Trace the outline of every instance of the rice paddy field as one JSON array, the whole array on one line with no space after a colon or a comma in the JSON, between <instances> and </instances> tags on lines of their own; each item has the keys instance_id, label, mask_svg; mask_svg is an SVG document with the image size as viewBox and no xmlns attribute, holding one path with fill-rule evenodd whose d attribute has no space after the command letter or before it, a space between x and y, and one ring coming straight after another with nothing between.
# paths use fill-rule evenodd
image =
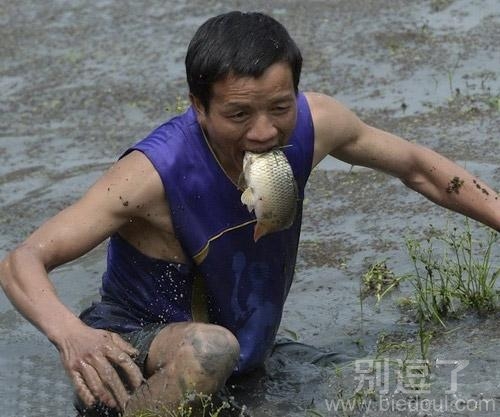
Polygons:
<instances>
[{"instance_id":1,"label":"rice paddy field","mask_svg":"<svg viewBox=\"0 0 500 417\"><path fill-rule=\"evenodd\" d=\"M368 0L184 1L75 0L1 2L0 9L0 258L45 220L77 199L128 147L188 104L183 62L187 45L197 27L210 16L235 9L265 11L284 23L301 48L305 59L300 89L331 94L371 124L432 148L461 164L495 188L500 189L500 3L496 0ZM245 406L247 414L258 417L341 416L497 416L500 412L500 336L496 276L500 263L497 234L436 206L384 174L332 160L325 160L312 173L307 189L296 278L285 308L280 334L289 344L269 359L265 371L234 382L229 388L237 404ZM0 293L0 416L5 417L73 417L72 391L54 347L15 311L5 296ZM62 299L77 313L96 300L105 258L104 243L82 258L57 269L50 275ZM299 342L311 345L338 361L307 361Z\"/></svg>"}]
</instances>

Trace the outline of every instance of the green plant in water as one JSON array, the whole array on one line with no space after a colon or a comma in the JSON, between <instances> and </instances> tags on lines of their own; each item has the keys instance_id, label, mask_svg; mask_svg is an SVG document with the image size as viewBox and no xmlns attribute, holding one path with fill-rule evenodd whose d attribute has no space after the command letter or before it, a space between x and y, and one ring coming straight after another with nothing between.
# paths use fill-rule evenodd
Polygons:
<instances>
[{"instance_id":1,"label":"green plant in water","mask_svg":"<svg viewBox=\"0 0 500 417\"><path fill-rule=\"evenodd\" d=\"M393 352L400 352L404 353L402 360L403 364L414 358L414 345L411 343L403 339L401 335L393 334L389 334L382 332L378 337L377 342L376 359L382 358L386 354Z\"/></svg>"},{"instance_id":2,"label":"green plant in water","mask_svg":"<svg viewBox=\"0 0 500 417\"><path fill-rule=\"evenodd\" d=\"M415 270L415 275L410 277L410 281L414 288L415 305L417 312L417 319L420 323L423 321L437 321L445 327L442 317L449 311L451 303L449 280L450 276L447 271L443 271L439 268L439 264L434 259L435 254L432 239L427 240L428 246L424 247L418 241L407 239L406 243L407 249L413 263Z\"/></svg>"},{"instance_id":3,"label":"green plant in water","mask_svg":"<svg viewBox=\"0 0 500 417\"><path fill-rule=\"evenodd\" d=\"M361 296L366 297L367 295L374 294L377 300L378 304L384 296L393 289L398 286L400 282L404 277L398 277L388 268L385 260L371 265L367 271L362 277L362 283Z\"/></svg>"},{"instance_id":4,"label":"green plant in water","mask_svg":"<svg viewBox=\"0 0 500 417\"><path fill-rule=\"evenodd\" d=\"M231 405L227 401L223 401L220 405L216 405L212 400L212 396L206 394L195 392L191 392L185 394L178 406L173 410L164 406L159 407L155 409L146 409L135 412L131 417L220 417L222 410L231 408ZM243 407L239 416L242 417L244 414L245 407Z\"/></svg>"},{"instance_id":5,"label":"green plant in water","mask_svg":"<svg viewBox=\"0 0 500 417\"><path fill-rule=\"evenodd\" d=\"M423 319L420 319L419 322L419 332L418 330L419 345L421 357L424 360L428 370L430 371L430 364L431 362L429 356L429 348L431 340L433 336L434 332L426 327Z\"/></svg>"},{"instance_id":6,"label":"green plant in water","mask_svg":"<svg viewBox=\"0 0 500 417\"><path fill-rule=\"evenodd\" d=\"M410 281L415 290L417 316L418 320L438 322L445 328L444 319L464 308L483 314L494 310L497 305L497 293L495 287L500 268L495 270L491 262L491 255L493 247L498 240L498 233L490 229L485 231L486 235L485 239L473 239L470 223L466 219L464 231L460 231L455 228L450 232L440 233L431 226L431 232L424 244L413 239L406 239L406 246L414 267L415 275L410 276Z\"/></svg>"}]
</instances>

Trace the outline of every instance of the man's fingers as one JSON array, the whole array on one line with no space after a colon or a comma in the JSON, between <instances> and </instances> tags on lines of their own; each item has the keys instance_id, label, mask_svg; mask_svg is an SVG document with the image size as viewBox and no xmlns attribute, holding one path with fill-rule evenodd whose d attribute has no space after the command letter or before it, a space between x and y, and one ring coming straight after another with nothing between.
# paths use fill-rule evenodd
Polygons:
<instances>
[{"instance_id":1,"label":"man's fingers","mask_svg":"<svg viewBox=\"0 0 500 417\"><path fill-rule=\"evenodd\" d=\"M124 384L116 370L112 365L107 357L99 357L94 359L93 366L99 377L103 386L112 396L115 403L114 407L123 410L129 398L129 394L126 389Z\"/></svg>"},{"instance_id":2,"label":"man's fingers","mask_svg":"<svg viewBox=\"0 0 500 417\"><path fill-rule=\"evenodd\" d=\"M73 372L71 375L75 389L75 391L79 398L82 400L86 407L91 407L95 403L96 399L90 390L85 382L83 376L78 372Z\"/></svg>"},{"instance_id":3,"label":"man's fingers","mask_svg":"<svg viewBox=\"0 0 500 417\"><path fill-rule=\"evenodd\" d=\"M114 395L108 387L108 383L105 378L105 373L102 372L104 378L101 377L101 373L96 369L100 366L96 367L95 363L89 364L91 363L82 362L81 368L80 372L83 378L85 384L95 398L96 399L111 408L118 408L118 404Z\"/></svg>"},{"instance_id":4,"label":"man's fingers","mask_svg":"<svg viewBox=\"0 0 500 417\"><path fill-rule=\"evenodd\" d=\"M132 390L137 389L144 381L144 377L141 370L133 360L126 352L115 350L108 352L108 359L119 369L126 379Z\"/></svg>"},{"instance_id":5,"label":"man's fingers","mask_svg":"<svg viewBox=\"0 0 500 417\"><path fill-rule=\"evenodd\" d=\"M112 340L117 348L108 349L107 357L113 364L118 366L124 373L130 386L133 390L137 389L144 381L144 377L142 372L133 359L139 354L138 350L124 340L117 334L113 333L112 336Z\"/></svg>"},{"instance_id":6,"label":"man's fingers","mask_svg":"<svg viewBox=\"0 0 500 417\"><path fill-rule=\"evenodd\" d=\"M71 375L78 395L86 406L90 407L96 403L100 402L111 408L123 411L129 399L130 392L138 388L144 381L142 373L131 357L138 355L138 351L118 335L112 332L98 330L93 333L100 338L91 352L78 354L85 360L75 362L68 368L72 369Z\"/></svg>"},{"instance_id":7,"label":"man's fingers","mask_svg":"<svg viewBox=\"0 0 500 417\"><path fill-rule=\"evenodd\" d=\"M111 333L111 338L114 344L118 347L120 351L123 351L128 355L134 358L139 354L139 351L130 344L127 342L117 334L115 333Z\"/></svg>"}]
</instances>

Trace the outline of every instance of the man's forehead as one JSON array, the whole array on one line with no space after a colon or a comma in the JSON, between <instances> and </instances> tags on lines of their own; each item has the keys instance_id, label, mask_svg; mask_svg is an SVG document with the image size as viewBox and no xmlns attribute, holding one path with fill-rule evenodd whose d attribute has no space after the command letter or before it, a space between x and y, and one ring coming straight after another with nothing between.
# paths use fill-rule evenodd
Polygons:
<instances>
[{"instance_id":1,"label":"man's forehead","mask_svg":"<svg viewBox=\"0 0 500 417\"><path fill-rule=\"evenodd\" d=\"M257 74L250 74L242 72L240 73L234 70L230 70L228 73L223 76L218 80L216 82L228 81L233 82L249 80L257 80L261 79L270 73L277 75L281 75L286 78L291 77L293 78L291 66L287 62L281 61L273 64L266 68L261 72Z\"/></svg>"},{"instance_id":2,"label":"man's forehead","mask_svg":"<svg viewBox=\"0 0 500 417\"><path fill-rule=\"evenodd\" d=\"M233 99L234 100L244 99L250 96L266 96L273 100L285 100L295 97L295 92L291 70L287 66L275 67L273 66L257 77L246 75L240 75L233 73L228 74L227 76L215 82L212 87L212 98L221 99L225 101Z\"/></svg>"}]
</instances>

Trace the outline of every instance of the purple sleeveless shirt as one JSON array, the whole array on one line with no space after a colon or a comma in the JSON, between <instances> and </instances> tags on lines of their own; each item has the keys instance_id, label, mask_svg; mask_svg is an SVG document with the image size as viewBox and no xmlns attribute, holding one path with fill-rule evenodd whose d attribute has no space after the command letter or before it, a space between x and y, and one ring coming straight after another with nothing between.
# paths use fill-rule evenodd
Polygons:
<instances>
[{"instance_id":1,"label":"purple sleeveless shirt","mask_svg":"<svg viewBox=\"0 0 500 417\"><path fill-rule=\"evenodd\" d=\"M101 302L95 304L83 315L92 326L123 332L136 330L149 323L165 323L192 320L191 308L194 277L197 273L202 279L206 298L209 321L226 327L238 338L241 350L237 373L244 372L262 364L271 351L281 319L283 308L293 277L300 232L304 188L311 170L314 142L313 122L307 102L303 94L297 96L297 123L288 144L283 150L291 165L299 190L299 200L296 220L289 229L265 236L255 243L252 236L256 218L240 201L241 193L220 167L204 137L192 108L157 128L148 136L126 152L136 150L144 153L159 173L169 202L175 233L183 248L192 261L190 265L176 264L148 257L142 254L118 235L111 236L109 245L107 270L103 277Z\"/></svg>"}]
</instances>

